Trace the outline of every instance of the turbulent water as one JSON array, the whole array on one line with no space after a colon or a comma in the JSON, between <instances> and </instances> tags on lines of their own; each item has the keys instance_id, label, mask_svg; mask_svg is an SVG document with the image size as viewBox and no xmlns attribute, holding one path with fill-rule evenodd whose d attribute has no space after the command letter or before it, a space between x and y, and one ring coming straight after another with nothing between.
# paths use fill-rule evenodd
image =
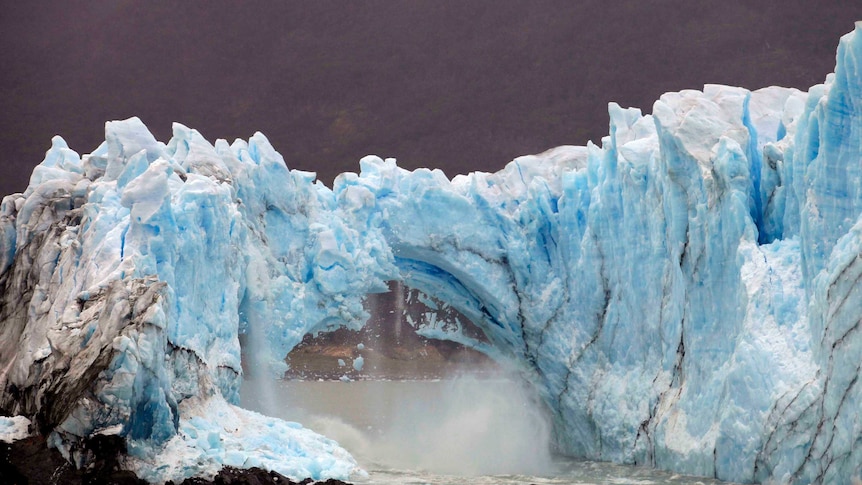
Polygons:
<instances>
[{"instance_id":1,"label":"turbulent water","mask_svg":"<svg viewBox=\"0 0 862 485\"><path fill-rule=\"evenodd\" d=\"M380 484L494 484L714 484L727 482L676 475L646 468L570 459L552 454L550 447L551 431L541 406L525 384L505 377L482 378L464 376L453 379L400 381L375 380L355 381L282 381L275 385L268 381L263 387L249 381L243 386L242 406L283 419L298 421L336 440L353 454L369 474L368 478L354 478L357 483Z\"/></svg>"}]
</instances>

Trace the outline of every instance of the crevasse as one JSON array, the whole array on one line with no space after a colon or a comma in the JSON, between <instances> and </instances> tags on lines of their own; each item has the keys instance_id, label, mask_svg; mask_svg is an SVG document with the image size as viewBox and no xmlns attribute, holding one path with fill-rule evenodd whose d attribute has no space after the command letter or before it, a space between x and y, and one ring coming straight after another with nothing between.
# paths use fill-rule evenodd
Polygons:
<instances>
[{"instance_id":1,"label":"crevasse","mask_svg":"<svg viewBox=\"0 0 862 485\"><path fill-rule=\"evenodd\" d=\"M71 461L87 462L84 439L100 432L123 435L130 449L127 465L152 482L210 474L223 465L268 467L297 478L349 477L362 471L338 445L306 429L236 408L243 373L239 334L254 334L266 347L247 359L279 376L287 353L308 333L364 324L363 298L397 279L457 309L484 332L488 343L433 328L425 334L462 341L516 367L534 383L552 411L558 449L576 457L639 464L740 482L760 481L845 483L862 478L862 324L862 23L840 40L835 72L807 92L775 87L755 91L716 85L661 96L650 115L610 104L610 133L599 146L563 147L516 159L498 173L448 177L438 170L403 171L393 160L365 157L359 174L341 174L330 190L305 172L291 171L263 135L211 145L196 131L177 124L169 144L159 143L137 118L107 123L105 143L81 158L57 136L25 192L4 198L0 212L0 388L0 410L31 419Z\"/></svg>"}]
</instances>

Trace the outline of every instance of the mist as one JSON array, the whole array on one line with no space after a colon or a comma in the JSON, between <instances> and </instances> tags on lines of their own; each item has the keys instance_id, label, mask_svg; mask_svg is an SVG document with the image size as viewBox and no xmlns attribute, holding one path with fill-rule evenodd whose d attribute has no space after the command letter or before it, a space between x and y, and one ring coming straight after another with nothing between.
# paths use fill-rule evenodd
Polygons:
<instances>
[{"instance_id":1,"label":"mist","mask_svg":"<svg viewBox=\"0 0 862 485\"><path fill-rule=\"evenodd\" d=\"M542 403L523 380L510 376L487 379L466 375L456 378L437 381L278 382L275 409L261 409L263 401L250 394L262 386L253 386L243 391L243 404L265 414L296 421L336 441L353 454L361 466L369 471L383 469L418 470L440 475L546 475L551 472L551 428Z\"/></svg>"}]
</instances>

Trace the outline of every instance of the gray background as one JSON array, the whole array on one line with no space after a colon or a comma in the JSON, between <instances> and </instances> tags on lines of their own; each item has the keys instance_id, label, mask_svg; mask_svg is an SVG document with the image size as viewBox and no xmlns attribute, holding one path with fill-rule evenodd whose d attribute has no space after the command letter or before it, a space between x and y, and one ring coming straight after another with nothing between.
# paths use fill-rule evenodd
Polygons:
<instances>
[{"instance_id":1,"label":"gray background","mask_svg":"<svg viewBox=\"0 0 862 485\"><path fill-rule=\"evenodd\" d=\"M358 170L358 159L367 154L396 157L402 167L440 167L450 176L475 170L496 171L515 156L539 152L554 146L599 141L607 132L607 101L648 111L661 93L721 82L753 89L775 84L806 89L833 70L838 39L862 16L862 2L797 0L718 1L474 0L244 2L78 1L23 2L2 0L0 12L0 195L24 190L33 167L41 161L53 135L60 133L79 154L91 152L104 138L104 121L139 116L160 140L168 142L172 120L200 130L207 139L243 137L262 130L292 168L315 171L327 185L338 172Z\"/></svg>"}]
</instances>

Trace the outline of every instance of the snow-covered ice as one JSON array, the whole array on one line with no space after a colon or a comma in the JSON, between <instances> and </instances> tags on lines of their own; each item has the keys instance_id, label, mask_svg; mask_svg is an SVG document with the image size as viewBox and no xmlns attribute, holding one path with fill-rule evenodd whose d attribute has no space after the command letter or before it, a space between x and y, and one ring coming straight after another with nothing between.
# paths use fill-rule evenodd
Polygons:
<instances>
[{"instance_id":1,"label":"snow-covered ice","mask_svg":"<svg viewBox=\"0 0 862 485\"><path fill-rule=\"evenodd\" d=\"M306 334L365 324L363 298L397 280L459 311L485 333L486 343L461 334L459 325L426 325L423 334L468 344L520 370L536 387L552 411L558 449L579 458L651 465L674 471L743 482L760 481L845 483L862 477L862 322L862 22L840 41L835 72L807 92L775 87L754 91L718 85L662 95L650 114L610 104L610 135L586 147L564 147L516 159L499 172L446 177L440 170L405 171L391 159L363 157L359 174L341 174L330 190L305 172L291 171L261 133L245 141L209 143L196 131L176 123L169 143L157 142L138 118L108 123L105 143L81 158L57 136L25 192L6 197L0 208L0 367L0 411L25 416L73 461L82 461L81 440L106 429L124 436L130 449L129 466L152 481L212 473L223 464L270 467L290 476L350 478L357 465L338 445L305 429L235 408L242 379L241 350L256 369L277 376L285 369L284 357Z\"/></svg>"},{"instance_id":2,"label":"snow-covered ice","mask_svg":"<svg viewBox=\"0 0 862 485\"><path fill-rule=\"evenodd\" d=\"M31 423L30 420L23 416L18 416L10 417L0 416L0 442L11 443L26 438L30 435L29 427Z\"/></svg>"}]
</instances>

